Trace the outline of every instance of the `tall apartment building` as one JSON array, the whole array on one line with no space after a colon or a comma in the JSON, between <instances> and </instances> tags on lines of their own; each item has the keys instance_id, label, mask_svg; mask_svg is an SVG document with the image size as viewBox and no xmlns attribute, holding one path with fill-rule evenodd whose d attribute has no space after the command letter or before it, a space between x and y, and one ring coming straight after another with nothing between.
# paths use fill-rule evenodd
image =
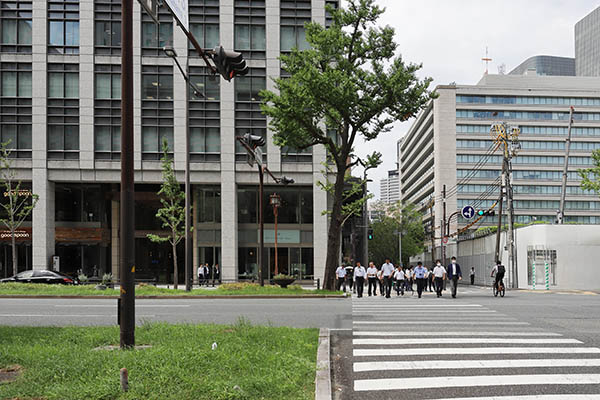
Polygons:
<instances>
[{"instance_id":1,"label":"tall apartment building","mask_svg":"<svg viewBox=\"0 0 600 400\"><path fill-rule=\"evenodd\" d=\"M398 170L389 170L388 173L388 177L380 180L380 201L388 204L397 202L399 199L399 175Z\"/></svg>"},{"instance_id":2,"label":"tall apartment building","mask_svg":"<svg viewBox=\"0 0 600 400\"><path fill-rule=\"evenodd\" d=\"M210 74L166 9L159 9L159 28L134 0L135 181L136 185L136 273L142 277L157 277L162 281L171 280L172 262L169 246L152 243L145 236L163 230L155 215L160 205L157 194L161 181L161 144L164 138L169 142L178 176L183 181L186 135L190 140L191 178L193 193L194 267L201 263L220 264L224 279L246 279L255 275L258 242L258 173L246 163L246 154L234 137L249 132L267 137L265 159L274 175L287 175L295 180L293 187L279 187L266 178L265 201L275 192L281 196L283 205L279 210L278 269L304 279L322 276L326 257L327 217L320 214L327 204L327 195L316 186L327 154L322 146L303 152L275 147L265 116L260 112L258 91L275 88L271 78L282 74L278 56L294 47L305 48L304 22L311 21L328 24L324 3L338 4L329 0L189 0L189 27L204 49L219 45L242 52L250 67L250 74L227 82ZM70 273L80 270L87 274L110 272L117 273L119 245L120 119L120 0L0 0L0 108L0 133L3 142L10 139L19 175L40 199L18 245L20 269L47 269L55 255L60 257L60 270ZM265 234L266 258L272 272L274 264L274 219L271 207L265 206ZM185 80L161 48L172 45L191 80L204 91L200 97L188 90ZM8 239L2 236L0 248L0 277L12 270Z\"/></svg>"},{"instance_id":3,"label":"tall apartment building","mask_svg":"<svg viewBox=\"0 0 600 400\"><path fill-rule=\"evenodd\" d=\"M600 76L600 6L575 24L575 44L576 74L579 76Z\"/></svg>"},{"instance_id":4,"label":"tall apartment building","mask_svg":"<svg viewBox=\"0 0 600 400\"><path fill-rule=\"evenodd\" d=\"M545 76L485 75L477 85L438 86L436 90L439 95L419 115L400 143L400 196L402 201L421 205L426 223L430 225L433 212L436 237L440 237L441 219L443 215L443 189L445 184L447 217L467 204L479 209L489 209L499 198L498 179L501 172L502 152L487 153L493 142L490 129L493 122L503 121L521 128L520 141L522 148L512 162L516 222L527 223L536 220L554 221L559 204L570 105L575 109L567 183L565 221L586 224L600 224L600 202L596 193L581 190L577 170L592 165L591 152L600 148L600 83L597 78ZM454 232L469 222L459 217L451 220L450 232ZM496 216L485 218L472 228L498 223Z\"/></svg>"}]
</instances>

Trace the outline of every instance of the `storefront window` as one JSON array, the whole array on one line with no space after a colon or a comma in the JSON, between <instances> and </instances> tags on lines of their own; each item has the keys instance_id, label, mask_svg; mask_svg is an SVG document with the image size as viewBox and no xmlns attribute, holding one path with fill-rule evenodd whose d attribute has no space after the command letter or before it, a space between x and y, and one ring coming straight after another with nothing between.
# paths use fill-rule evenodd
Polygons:
<instances>
[{"instance_id":1,"label":"storefront window","mask_svg":"<svg viewBox=\"0 0 600 400\"><path fill-rule=\"evenodd\" d=\"M257 254L257 249L254 247L240 247L238 250L238 279L243 280L254 280L258 279Z\"/></svg>"},{"instance_id":2,"label":"storefront window","mask_svg":"<svg viewBox=\"0 0 600 400\"><path fill-rule=\"evenodd\" d=\"M68 185L57 184L55 191L55 221L60 222L108 222L109 218L105 214L106 207L103 192L100 185L88 186L74 184Z\"/></svg>"}]
</instances>

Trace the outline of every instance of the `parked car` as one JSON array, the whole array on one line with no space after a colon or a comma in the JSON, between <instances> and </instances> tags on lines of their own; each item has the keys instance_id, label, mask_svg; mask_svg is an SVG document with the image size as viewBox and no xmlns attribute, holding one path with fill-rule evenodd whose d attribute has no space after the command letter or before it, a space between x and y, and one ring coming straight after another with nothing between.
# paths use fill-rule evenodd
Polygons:
<instances>
[{"instance_id":1,"label":"parked car","mask_svg":"<svg viewBox=\"0 0 600 400\"><path fill-rule=\"evenodd\" d=\"M80 283L78 278L72 277L62 273L48 270L28 270L19 273L11 277L3 279L0 279L0 283L33 283L56 284L76 285Z\"/></svg>"}]
</instances>

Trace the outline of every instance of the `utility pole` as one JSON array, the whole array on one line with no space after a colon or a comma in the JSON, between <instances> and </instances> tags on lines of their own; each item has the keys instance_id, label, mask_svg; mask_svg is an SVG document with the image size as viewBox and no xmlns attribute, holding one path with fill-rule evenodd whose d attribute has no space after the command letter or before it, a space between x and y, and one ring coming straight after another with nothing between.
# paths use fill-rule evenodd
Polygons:
<instances>
[{"instance_id":1,"label":"utility pole","mask_svg":"<svg viewBox=\"0 0 600 400\"><path fill-rule=\"evenodd\" d=\"M369 226L368 209L368 205L366 199L363 204L363 228L362 226L363 232L363 259L361 264L367 267L369 262L368 257L368 230ZM368 190L367 187L368 183L367 176L367 172L366 167L363 173L363 184L364 182L363 196L366 198L368 194Z\"/></svg>"},{"instance_id":2,"label":"utility pole","mask_svg":"<svg viewBox=\"0 0 600 400\"><path fill-rule=\"evenodd\" d=\"M265 275L264 264L264 224L263 201L263 192L264 172L261 159L260 163L257 162L258 165L259 177L259 241L258 258L257 256L258 266L258 274L259 278L260 286L264 286Z\"/></svg>"},{"instance_id":3,"label":"utility pole","mask_svg":"<svg viewBox=\"0 0 600 400\"><path fill-rule=\"evenodd\" d=\"M563 170L561 192L561 196L560 205L559 209L557 213L557 224L563 224L565 206L566 192L566 188L568 173L568 168L569 158L571 139L571 133L573 121L574 106L571 106L570 109L568 131L567 137L565 145L565 156Z\"/></svg>"},{"instance_id":4,"label":"utility pole","mask_svg":"<svg viewBox=\"0 0 600 400\"><path fill-rule=\"evenodd\" d=\"M442 232L441 236L442 260L444 266L446 266L446 247L444 241L446 237L447 233L445 227L446 229L446 186L444 183L443 188L443 215L441 231Z\"/></svg>"},{"instance_id":5,"label":"utility pole","mask_svg":"<svg viewBox=\"0 0 600 400\"><path fill-rule=\"evenodd\" d=\"M135 346L135 234L134 219L135 213L133 152L134 148L133 139L134 126L133 121L134 112L133 83L133 36L132 32L133 18L133 0L122 0L121 45L121 172L120 203L120 237L119 260L120 290L120 347L124 349Z\"/></svg>"},{"instance_id":6,"label":"utility pole","mask_svg":"<svg viewBox=\"0 0 600 400\"><path fill-rule=\"evenodd\" d=\"M494 262L501 261L500 252L500 242L502 223L503 201L504 196L505 180L505 164L503 159L501 177L499 198L498 202L499 207L498 212L498 220L496 238L495 258Z\"/></svg>"},{"instance_id":7,"label":"utility pole","mask_svg":"<svg viewBox=\"0 0 600 400\"><path fill-rule=\"evenodd\" d=\"M432 201L430 208L430 222L431 244L431 263L432 269L435 265L435 224L434 207L433 198Z\"/></svg>"}]
</instances>

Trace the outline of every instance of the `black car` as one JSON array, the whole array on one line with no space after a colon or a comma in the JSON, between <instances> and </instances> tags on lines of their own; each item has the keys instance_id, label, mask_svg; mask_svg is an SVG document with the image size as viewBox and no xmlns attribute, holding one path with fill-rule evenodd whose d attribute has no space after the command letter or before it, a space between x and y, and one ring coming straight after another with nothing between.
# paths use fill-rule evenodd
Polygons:
<instances>
[{"instance_id":1,"label":"black car","mask_svg":"<svg viewBox=\"0 0 600 400\"><path fill-rule=\"evenodd\" d=\"M0 279L0 283L33 283L56 284L63 284L72 285L80 283L78 279L58 272L47 270L28 270L19 273L11 277L3 279Z\"/></svg>"}]
</instances>

